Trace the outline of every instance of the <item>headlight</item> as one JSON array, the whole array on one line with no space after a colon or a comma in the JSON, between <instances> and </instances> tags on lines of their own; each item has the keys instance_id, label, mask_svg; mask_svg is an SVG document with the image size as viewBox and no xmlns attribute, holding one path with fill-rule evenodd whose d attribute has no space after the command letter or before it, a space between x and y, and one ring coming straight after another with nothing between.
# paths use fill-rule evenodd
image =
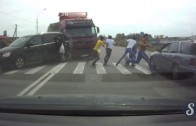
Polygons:
<instances>
[{"instance_id":1,"label":"headlight","mask_svg":"<svg viewBox=\"0 0 196 126\"><path fill-rule=\"evenodd\" d=\"M8 53L3 53L3 57L10 57L11 53L12 52L6 52Z\"/></svg>"}]
</instances>

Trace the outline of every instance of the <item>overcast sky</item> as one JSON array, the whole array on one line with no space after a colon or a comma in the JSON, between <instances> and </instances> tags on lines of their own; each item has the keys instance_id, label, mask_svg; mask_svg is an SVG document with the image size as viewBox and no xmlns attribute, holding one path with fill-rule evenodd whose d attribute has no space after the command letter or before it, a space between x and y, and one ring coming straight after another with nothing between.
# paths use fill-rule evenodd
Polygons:
<instances>
[{"instance_id":1,"label":"overcast sky","mask_svg":"<svg viewBox=\"0 0 196 126\"><path fill-rule=\"evenodd\" d=\"M43 32L46 31L49 24L58 21L58 12L88 12L88 17L92 18L96 26L100 27L101 34L109 35L108 34L115 36L118 33L123 33L127 34L132 33L138 33L142 31L154 35L177 36L189 36L192 34L196 34L196 0L0 0L0 35L3 34L3 30L7 30L9 36L13 36L15 24L19 25L18 26L18 36L21 36L36 33L36 15L46 7L46 11L41 12L38 17L39 21L39 32Z\"/></svg>"}]
</instances>

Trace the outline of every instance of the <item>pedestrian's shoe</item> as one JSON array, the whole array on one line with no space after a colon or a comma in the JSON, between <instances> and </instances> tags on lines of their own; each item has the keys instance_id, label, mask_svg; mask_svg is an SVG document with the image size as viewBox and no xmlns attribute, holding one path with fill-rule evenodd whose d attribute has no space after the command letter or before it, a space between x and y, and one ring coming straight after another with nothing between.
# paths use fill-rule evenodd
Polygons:
<instances>
[{"instance_id":1,"label":"pedestrian's shoe","mask_svg":"<svg viewBox=\"0 0 196 126\"><path fill-rule=\"evenodd\" d=\"M116 66L118 66L118 63L116 63Z\"/></svg>"},{"instance_id":2,"label":"pedestrian's shoe","mask_svg":"<svg viewBox=\"0 0 196 126\"><path fill-rule=\"evenodd\" d=\"M92 63L92 66L95 66L95 63Z\"/></svg>"},{"instance_id":3,"label":"pedestrian's shoe","mask_svg":"<svg viewBox=\"0 0 196 126\"><path fill-rule=\"evenodd\" d=\"M104 66L108 65L106 64L108 63L104 63Z\"/></svg>"},{"instance_id":4,"label":"pedestrian's shoe","mask_svg":"<svg viewBox=\"0 0 196 126\"><path fill-rule=\"evenodd\" d=\"M125 64L127 66L129 66L129 61L127 60Z\"/></svg>"},{"instance_id":5,"label":"pedestrian's shoe","mask_svg":"<svg viewBox=\"0 0 196 126\"><path fill-rule=\"evenodd\" d=\"M129 58L127 56L123 59L125 59L126 62Z\"/></svg>"}]
</instances>

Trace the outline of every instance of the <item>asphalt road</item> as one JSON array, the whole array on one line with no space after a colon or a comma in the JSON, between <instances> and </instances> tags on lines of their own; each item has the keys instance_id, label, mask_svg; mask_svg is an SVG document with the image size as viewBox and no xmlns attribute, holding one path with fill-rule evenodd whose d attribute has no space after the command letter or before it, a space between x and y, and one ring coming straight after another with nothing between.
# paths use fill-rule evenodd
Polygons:
<instances>
[{"instance_id":1,"label":"asphalt road","mask_svg":"<svg viewBox=\"0 0 196 126\"><path fill-rule=\"evenodd\" d=\"M124 60L120 63L118 67L114 65L123 53L125 48L121 47L114 47L111 57L107 66L103 66L103 61L105 54L105 50L106 49L102 48L101 58L96 65L97 66L92 66L91 63L85 63L85 58L81 59L76 59L69 61L65 63L58 63L58 62L46 64L42 64L29 67L19 70L1 71L0 76L0 97L15 96L37 95L70 94L94 94L92 95L101 94L126 95L141 97L152 97L181 99L185 99L194 98L196 95L196 82L195 84L196 76L187 79L175 81L168 76L158 75L151 75L147 64L142 59L142 62L134 68L130 66L125 66Z\"/></svg>"}]
</instances>

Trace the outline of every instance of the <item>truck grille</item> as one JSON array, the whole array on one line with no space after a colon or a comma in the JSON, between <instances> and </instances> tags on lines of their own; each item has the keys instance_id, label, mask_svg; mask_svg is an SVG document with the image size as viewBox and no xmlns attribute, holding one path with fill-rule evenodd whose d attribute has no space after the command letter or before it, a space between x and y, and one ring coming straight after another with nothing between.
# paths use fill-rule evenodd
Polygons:
<instances>
[{"instance_id":1,"label":"truck grille","mask_svg":"<svg viewBox=\"0 0 196 126\"><path fill-rule=\"evenodd\" d=\"M92 41L81 41L77 42L77 44L92 44L94 42Z\"/></svg>"}]
</instances>

